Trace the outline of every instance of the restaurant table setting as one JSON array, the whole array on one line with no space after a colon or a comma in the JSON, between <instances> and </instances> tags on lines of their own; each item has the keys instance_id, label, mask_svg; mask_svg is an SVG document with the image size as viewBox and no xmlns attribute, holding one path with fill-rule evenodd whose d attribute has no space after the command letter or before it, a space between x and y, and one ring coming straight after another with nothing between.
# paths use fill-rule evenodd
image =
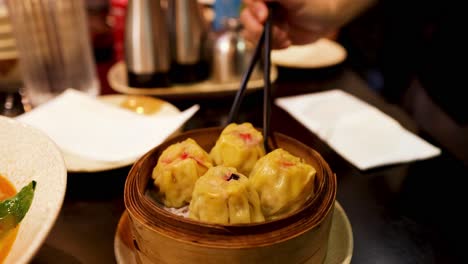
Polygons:
<instances>
[{"instance_id":1,"label":"restaurant table setting","mask_svg":"<svg viewBox=\"0 0 468 264\"><path fill-rule=\"evenodd\" d=\"M379 259L391 257L402 261L400 249L390 246L398 240L410 252L421 252L419 245L407 239L408 232L415 236L413 229L417 228L418 232L430 232L423 226L416 226L414 221L409 221L410 230L405 225L393 228L394 235L387 235L378 230L383 223L392 224L403 216L393 215L397 219L381 218L381 211L388 202L384 199L374 196L364 186L371 183L374 188L383 188L372 181L378 180L370 175L381 174L380 179L387 173L385 178L398 180L404 177L406 165L394 165L397 167L375 167L369 175L355 170L309 130L275 106L272 110L272 126L274 130L294 136L303 142L316 148L330 164L338 176L338 185L337 198L344 210L336 209L330 231L329 245L340 245L329 248L326 261L334 256L340 260L325 263L361 263L373 263ZM35 261L39 263L63 262L74 263L132 263L134 256L131 249L135 246L129 238L128 223L123 205L123 195L122 188L130 168L125 167L121 169L88 174L72 173L68 175L67 194L62 212L44 245L37 253ZM387 111L387 105L376 99L355 75L345 70L327 81L310 79L307 83L289 80L285 76L275 84L276 92L288 96L308 90L319 91L328 87L347 87L347 91ZM241 113L246 110L252 114L242 115L242 119L253 120L254 124L262 124L253 112L262 110L252 102L260 100L262 94L258 92L246 95ZM204 116L195 116L187 122L185 129L204 123ZM405 255L405 261L409 257L416 261L421 260L417 255ZM393 117L406 122L405 118L399 117L400 111ZM208 106L211 102L205 102L201 107ZM424 245L429 245L433 242L427 241ZM394 184L389 182L390 186L400 186ZM341 222L341 227L334 226ZM428 162L423 164L429 168ZM449 255L446 251L438 251ZM422 251L428 254L432 251ZM69 232L73 229L78 232ZM225 115L229 109L225 109ZM374 216L373 211L378 212ZM367 215L363 219L361 215ZM102 230L98 232L90 230Z\"/></svg>"},{"instance_id":2,"label":"restaurant table setting","mask_svg":"<svg viewBox=\"0 0 468 264\"><path fill-rule=\"evenodd\" d=\"M128 251L133 251L134 263L141 262L145 263L166 262L218 263L222 261L228 263L270 263L275 260L283 263L287 259L293 262L320 263L327 263L326 259L336 199L336 177L324 159L315 151L287 136L276 133L270 129L271 90L270 70L271 32L273 7L270 7L270 14L265 26L264 32L253 54L235 97L227 123L222 127L189 130L171 138L144 155L134 164L126 180L124 190L124 200L134 246L127 247ZM164 179L172 170L172 188L177 188L177 182L181 181L176 170L168 168L159 176L158 171L172 163L165 162L174 158L174 154L169 154L170 150L191 142L210 152L214 163L238 169L235 180L248 179L241 174L249 172L245 166L255 154L238 154L236 148L228 147L235 141L222 143L221 138L236 135L235 129L247 129L249 122L237 126L238 115L247 83L253 72L261 51L265 52L263 58L264 85L263 94L263 124L261 128L263 139L253 140L261 134L252 127L253 131L241 130L240 135L250 142L243 151L256 151L255 144L266 152L287 151L304 159L318 171L313 181L304 185L313 187L313 193L304 197L304 204L286 214L263 220L263 216L256 215L254 221L239 218L243 209L232 203L237 195L233 188L228 194L219 196L216 193L222 186L207 192L210 201L226 198L226 205L232 214L225 220L209 220L208 209L219 202L203 204L203 198L197 199L196 187L209 177L210 173L228 168L221 166L212 167L196 181L190 203L189 218L171 213L180 210L172 208L169 212L164 206L169 206L169 190L165 185L170 183ZM163 205L159 199L151 199L151 177L155 178L154 185L158 184L157 192L168 192ZM182 154L183 161L188 157L196 157L196 162L199 166L207 162L190 148L186 145ZM342 262L351 258L345 255L350 249L339 249L337 245L330 245L340 253L330 254L335 256L334 261ZM202 209L199 221L191 220L196 213L198 200ZM290 181L285 175L276 185L281 186L283 181ZM217 153L228 155L217 161ZM225 215L221 206L216 214ZM245 160L231 163L230 158ZM190 177L186 169L184 178ZM294 201L303 201L297 196ZM207 186L215 186L213 181ZM347 234L345 230L337 232ZM253 214L255 209L248 209ZM122 249L117 245L115 250ZM182 186L188 186L186 181ZM177 208L181 206L170 206Z\"/></svg>"},{"instance_id":3,"label":"restaurant table setting","mask_svg":"<svg viewBox=\"0 0 468 264\"><path fill-rule=\"evenodd\" d=\"M61 80L60 91L53 89L57 75L51 74L46 84L26 77L23 96L24 112L13 117L0 117L0 175L10 179L18 190L25 178L37 180L36 194L29 213L21 224L6 263L275 263L313 263L336 264L364 263L463 263L462 248L456 233L464 223L461 217L443 217L463 205L462 185L450 184L443 176L459 180L468 172L452 155L421 131L402 109L385 101L347 64L348 52L336 39L324 38L314 43L271 51L272 20L277 10L274 4L269 3L269 15L260 40L254 45L243 38L238 17L207 21L202 8L213 8L215 1L170 0L166 1L129 0L126 9L125 55L102 76L93 75L94 63L88 64L87 46L83 49L85 63L92 68L86 78L93 81L92 90L76 89L69 74ZM215 149L220 141L233 135L240 137L245 146L264 149L255 165L268 163L261 159L279 150L298 159L280 160L279 170L258 188L289 186L287 195L274 193L274 188L262 192L247 185L216 196L218 188L202 193L195 191L203 178L222 165ZM244 168L256 154L246 153L243 145L225 149L226 160L237 160L233 173L222 176L222 184L254 183L255 173ZM34 76L38 60L46 59L51 65L45 73L52 73L56 61L71 54L66 52L57 56L33 57L24 73ZM297 188L303 188L281 214L270 216L264 202L273 199L277 205L297 192ZM298 164L311 167L313 172L300 184L287 177L287 168L293 168L297 178L301 172ZM183 206L169 206L169 191L177 191L183 197L186 188L193 188ZM49 85L47 99L36 101L34 93ZM253 131L223 132L248 124ZM111 88L108 92L95 85L98 77ZM191 185L186 182L195 170L197 179ZM25 232L31 235L31 245L25 245ZM248 195L236 197L238 190L248 190ZM225 215L228 222L210 222ZM78 6L62 5L66 13ZM193 142L178 152L174 150L188 142ZM246 211L250 217L237 222ZM170 167L174 160L180 160L181 164ZM207 213L210 205L215 212L211 216ZM165 166L161 178L156 174ZM203 207L196 204L205 200Z\"/></svg>"}]
</instances>

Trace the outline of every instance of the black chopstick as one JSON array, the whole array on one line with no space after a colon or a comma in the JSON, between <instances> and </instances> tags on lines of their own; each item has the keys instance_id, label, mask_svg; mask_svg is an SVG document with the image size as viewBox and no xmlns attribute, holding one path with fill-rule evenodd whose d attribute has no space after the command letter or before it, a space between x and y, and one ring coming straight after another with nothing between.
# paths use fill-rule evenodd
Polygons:
<instances>
[{"instance_id":1,"label":"black chopstick","mask_svg":"<svg viewBox=\"0 0 468 264\"><path fill-rule=\"evenodd\" d=\"M256 47L247 70L243 75L240 87L237 92L228 117L226 124L227 125L233 122L238 113L247 85L255 66L260 57L260 53L263 47L264 55L264 63L263 67L264 87L263 112L263 141L265 151L269 152L270 148L268 144L268 139L270 138L271 130L270 126L271 100L271 82L270 78L271 62L271 41L274 4L268 2L268 16L264 26L264 28Z\"/></svg>"},{"instance_id":2,"label":"black chopstick","mask_svg":"<svg viewBox=\"0 0 468 264\"><path fill-rule=\"evenodd\" d=\"M264 42L265 36L263 32L258 42L251 59L247 70L244 74L242 78L241 84L239 89L237 92L228 117L227 124L234 122L234 120L238 113L242 99L243 99L248 82L254 69L256 64L259 59L261 50Z\"/></svg>"},{"instance_id":3,"label":"black chopstick","mask_svg":"<svg viewBox=\"0 0 468 264\"><path fill-rule=\"evenodd\" d=\"M270 152L270 148L268 144L268 140L270 136L271 97L271 82L270 78L271 62L271 43L273 15L273 6L268 4L268 16L264 26L264 67L263 71L264 83L264 89L263 112L263 131L264 147L266 152Z\"/></svg>"}]
</instances>

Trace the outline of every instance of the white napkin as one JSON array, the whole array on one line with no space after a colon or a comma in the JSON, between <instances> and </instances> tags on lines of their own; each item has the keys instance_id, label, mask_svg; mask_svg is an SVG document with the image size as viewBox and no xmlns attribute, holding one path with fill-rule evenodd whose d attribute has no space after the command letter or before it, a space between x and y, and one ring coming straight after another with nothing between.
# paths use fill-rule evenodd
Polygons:
<instances>
[{"instance_id":1,"label":"white napkin","mask_svg":"<svg viewBox=\"0 0 468 264\"><path fill-rule=\"evenodd\" d=\"M376 108L341 90L333 90L317 93L288 97L278 98L275 103L289 113L306 127L316 134L338 153L358 168L364 170L383 165L387 165L430 158L440 154L440 149L434 146L402 127L399 123Z\"/></svg>"},{"instance_id":2,"label":"white napkin","mask_svg":"<svg viewBox=\"0 0 468 264\"><path fill-rule=\"evenodd\" d=\"M95 98L76 90L69 89L54 99L38 107L31 111L17 117L19 121L29 124L43 131L64 151L85 158L97 161L112 162L118 162L136 159L144 154L152 148L158 145L183 125L188 119L192 117L200 106L195 105L179 114L168 116L161 115L143 116L121 108L101 102Z\"/></svg>"}]
</instances>

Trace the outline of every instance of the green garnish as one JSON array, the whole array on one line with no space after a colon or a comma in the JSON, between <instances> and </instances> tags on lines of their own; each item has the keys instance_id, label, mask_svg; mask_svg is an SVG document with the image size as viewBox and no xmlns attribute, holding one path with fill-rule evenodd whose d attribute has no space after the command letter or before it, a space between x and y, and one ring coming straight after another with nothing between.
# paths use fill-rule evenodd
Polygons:
<instances>
[{"instance_id":1,"label":"green garnish","mask_svg":"<svg viewBox=\"0 0 468 264\"><path fill-rule=\"evenodd\" d=\"M31 181L28 185L24 186L16 195L10 198L0 202L0 239L10 230L17 226L25 216L29 209L33 200L36 183L35 181Z\"/></svg>"}]
</instances>

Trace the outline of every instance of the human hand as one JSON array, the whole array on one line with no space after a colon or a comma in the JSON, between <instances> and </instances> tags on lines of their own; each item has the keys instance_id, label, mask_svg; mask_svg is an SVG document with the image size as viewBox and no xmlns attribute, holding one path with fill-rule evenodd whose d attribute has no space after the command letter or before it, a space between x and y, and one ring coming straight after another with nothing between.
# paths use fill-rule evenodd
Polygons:
<instances>
[{"instance_id":1,"label":"human hand","mask_svg":"<svg viewBox=\"0 0 468 264\"><path fill-rule=\"evenodd\" d=\"M263 25L267 18L268 14L268 9L265 2L275 2L279 4L280 8L275 13L275 19L273 29L273 49L279 49L286 48L291 45L301 45L313 42L339 27L348 21L370 4L374 0L244 0L245 7L241 13L241 21L245 29L244 33L246 38L253 42L257 41L262 33L263 29Z\"/></svg>"},{"instance_id":2,"label":"human hand","mask_svg":"<svg viewBox=\"0 0 468 264\"><path fill-rule=\"evenodd\" d=\"M295 4L289 4L288 1L277 1L281 4L287 3L285 7L283 4L275 14L275 19L273 29L273 49L279 49L286 48L293 44L305 44L315 41L321 35L319 31L311 28L305 28L301 25L297 26L298 22L296 18L298 9L294 8ZM262 33L263 29L263 25L268 16L268 9L264 0L244 0L245 6L241 13L240 17L245 29L245 37L251 41L256 42ZM307 23L305 20L303 23Z\"/></svg>"}]
</instances>

